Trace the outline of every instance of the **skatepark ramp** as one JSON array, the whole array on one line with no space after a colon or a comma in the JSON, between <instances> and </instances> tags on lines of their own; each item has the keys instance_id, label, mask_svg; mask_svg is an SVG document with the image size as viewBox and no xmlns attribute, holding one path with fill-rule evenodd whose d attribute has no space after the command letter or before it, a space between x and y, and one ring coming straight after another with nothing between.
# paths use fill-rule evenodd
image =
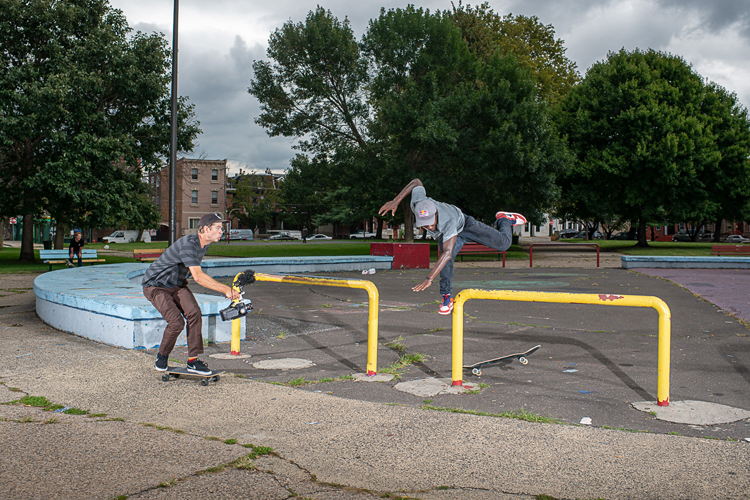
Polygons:
<instances>
[{"instance_id":1,"label":"skatepark ramp","mask_svg":"<svg viewBox=\"0 0 750 500\"><path fill-rule=\"evenodd\" d=\"M572 304L577 305L583 304L634 307L646 307L655 309L659 313L658 330L657 395L657 406L669 406L669 392L671 337L671 313L666 303L657 297L649 296L544 292L500 290L464 289L455 297L452 321L453 334L452 341L452 385L457 386L463 385L463 319L464 303L471 299L479 299L532 302Z\"/></svg>"}]
</instances>

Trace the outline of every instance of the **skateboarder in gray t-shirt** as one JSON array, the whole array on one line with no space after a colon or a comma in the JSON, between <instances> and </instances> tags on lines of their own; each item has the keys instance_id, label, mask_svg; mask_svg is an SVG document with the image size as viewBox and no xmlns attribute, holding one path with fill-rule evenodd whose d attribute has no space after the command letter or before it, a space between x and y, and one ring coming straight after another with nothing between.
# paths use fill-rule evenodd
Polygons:
<instances>
[{"instance_id":1,"label":"skateboarder in gray t-shirt","mask_svg":"<svg viewBox=\"0 0 750 500\"><path fill-rule=\"evenodd\" d=\"M445 316L453 311L452 284L455 259L465 242L472 241L502 251L510 247L512 239L512 226L526 223L525 217L517 213L501 211L497 212L494 228L475 220L473 217L466 215L458 208L452 205L435 201L427 196L422 182L418 179L414 179L391 201L381 207L378 214L383 215L390 211L393 216L406 195L411 194L410 207L416 218L416 227L424 227L433 239L437 239L440 252L440 257L426 279L413 288L417 293L429 287L438 274L440 275L440 293L444 297L438 311Z\"/></svg>"},{"instance_id":2,"label":"skateboarder in gray t-shirt","mask_svg":"<svg viewBox=\"0 0 750 500\"><path fill-rule=\"evenodd\" d=\"M227 222L218 214L206 214L199 220L199 233L184 236L168 247L158 259L149 266L142 281L144 295L162 315L167 323L159 348L155 368L160 371L166 371L168 367L168 358L175 345L177 339L187 323L188 360L187 371L198 374L211 374L211 369L197 357L203 353L202 324L202 312L192 292L188 289L186 280L189 274L200 285L224 294L230 300L240 299L239 293L231 287L217 282L202 271L200 264L208 249L209 244L220 241L222 234L222 223Z\"/></svg>"}]
</instances>

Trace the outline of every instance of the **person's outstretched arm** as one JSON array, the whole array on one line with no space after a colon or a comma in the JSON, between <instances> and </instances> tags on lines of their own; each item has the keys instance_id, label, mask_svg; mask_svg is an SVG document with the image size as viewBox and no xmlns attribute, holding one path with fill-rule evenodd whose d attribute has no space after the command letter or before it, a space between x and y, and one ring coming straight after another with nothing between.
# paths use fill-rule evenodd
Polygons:
<instances>
[{"instance_id":1,"label":"person's outstretched arm","mask_svg":"<svg viewBox=\"0 0 750 500\"><path fill-rule=\"evenodd\" d=\"M418 292L426 289L432 284L434 280L438 278L442 269L453 258L453 251L456 241L456 235L443 242L443 250L434 267L429 273L427 278L413 288L413 291Z\"/></svg>"},{"instance_id":2,"label":"person's outstretched arm","mask_svg":"<svg viewBox=\"0 0 750 500\"><path fill-rule=\"evenodd\" d=\"M391 215L395 215L396 211L398 208L402 200L411 193L413 189L419 186L424 186L419 179L414 179L392 200L383 205L378 212L381 216L385 215L389 211L391 211Z\"/></svg>"}]
</instances>

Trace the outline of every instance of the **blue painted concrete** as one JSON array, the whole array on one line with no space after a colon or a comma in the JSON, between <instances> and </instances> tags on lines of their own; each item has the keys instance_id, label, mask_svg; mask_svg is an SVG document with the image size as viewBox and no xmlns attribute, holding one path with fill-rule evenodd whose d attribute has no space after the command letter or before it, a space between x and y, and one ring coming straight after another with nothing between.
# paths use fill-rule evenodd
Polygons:
<instances>
[{"instance_id":1,"label":"blue painted concrete","mask_svg":"<svg viewBox=\"0 0 750 500\"><path fill-rule=\"evenodd\" d=\"M37 298L37 314L47 323L56 328L94 340L131 349L144 349L158 346L166 323L158 312L142 294L141 279L150 263L130 263L92 266L54 271L38 276L34 282L34 291ZM391 268L392 257L374 256L342 256L336 257L252 258L244 259L219 259L203 260L201 268L213 278L230 277L248 269L268 273L294 273ZM231 340L231 322L222 322L218 312L230 303L226 298L217 295L195 294L203 315L203 335L209 342L227 342ZM186 345L184 330L176 345Z\"/></svg>"},{"instance_id":2,"label":"blue painted concrete","mask_svg":"<svg viewBox=\"0 0 750 500\"><path fill-rule=\"evenodd\" d=\"M750 257L735 257L699 256L621 256L622 268L626 269L639 268L684 268L707 269L746 269L750 268Z\"/></svg>"}]
</instances>

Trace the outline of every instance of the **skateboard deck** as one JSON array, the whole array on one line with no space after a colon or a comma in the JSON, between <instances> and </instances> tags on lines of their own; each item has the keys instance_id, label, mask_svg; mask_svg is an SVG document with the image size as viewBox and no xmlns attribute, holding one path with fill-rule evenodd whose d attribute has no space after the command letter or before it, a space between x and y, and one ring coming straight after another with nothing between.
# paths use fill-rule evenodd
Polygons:
<instances>
[{"instance_id":1,"label":"skateboard deck","mask_svg":"<svg viewBox=\"0 0 750 500\"><path fill-rule=\"evenodd\" d=\"M506 360L510 360L517 358L521 364L525 365L529 363L526 357L540 349L541 345L537 345L524 352L511 354L477 363L472 365L466 365L462 367L466 370L471 370L472 374L477 376L481 376L483 366L484 367L494 365L502 362Z\"/></svg>"},{"instance_id":2,"label":"skateboard deck","mask_svg":"<svg viewBox=\"0 0 750 500\"><path fill-rule=\"evenodd\" d=\"M188 376L197 377L201 379L200 383L204 386L208 385L209 381L215 382L220 379L220 375L226 373L223 371L212 370L210 374L199 374L190 372L189 373L185 367L170 366L162 375L162 381L166 382L170 380L170 378L179 378L183 375Z\"/></svg>"}]
</instances>

